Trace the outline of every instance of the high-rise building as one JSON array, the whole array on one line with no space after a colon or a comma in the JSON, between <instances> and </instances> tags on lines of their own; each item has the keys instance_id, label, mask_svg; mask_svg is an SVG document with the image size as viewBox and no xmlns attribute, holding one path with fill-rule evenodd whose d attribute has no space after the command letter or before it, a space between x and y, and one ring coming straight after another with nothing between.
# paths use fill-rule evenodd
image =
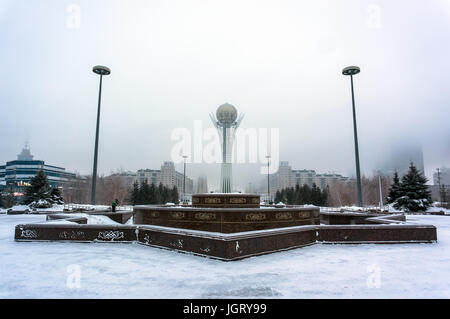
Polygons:
<instances>
[{"instance_id":1,"label":"high-rise building","mask_svg":"<svg viewBox=\"0 0 450 319\"><path fill-rule=\"evenodd\" d=\"M282 161L281 163L280 161L279 169L277 173L278 175L278 186L277 184L278 189L289 188L287 187L292 187L292 186L294 182L294 178L293 174L292 169L288 162L284 161Z\"/></svg>"},{"instance_id":2,"label":"high-rise building","mask_svg":"<svg viewBox=\"0 0 450 319\"><path fill-rule=\"evenodd\" d=\"M174 163L169 161L165 161L162 166L160 170L146 169L142 169L137 171L136 176L136 180L141 184L146 178L149 184L154 184L157 186L160 184L169 188L177 187L179 194L182 194L183 190L184 180L184 174L176 171ZM186 188L185 190L186 194L193 194L193 179L186 177Z\"/></svg>"},{"instance_id":3,"label":"high-rise building","mask_svg":"<svg viewBox=\"0 0 450 319\"><path fill-rule=\"evenodd\" d=\"M136 180L137 180L139 184L141 184L146 180L147 180L149 184L153 184L158 185L161 181L160 174L161 176L161 170L143 169L137 171L136 176Z\"/></svg>"},{"instance_id":4,"label":"high-rise building","mask_svg":"<svg viewBox=\"0 0 450 319\"><path fill-rule=\"evenodd\" d=\"M400 177L404 175L408 172L411 161L416 168L424 174L425 174L424 165L424 160L422 148L420 144L416 143L407 142L401 143L400 142L392 144L391 151L386 154L386 160L381 165L381 173L392 176L396 171Z\"/></svg>"},{"instance_id":5,"label":"high-rise building","mask_svg":"<svg viewBox=\"0 0 450 319\"><path fill-rule=\"evenodd\" d=\"M197 190L196 188L197 194L208 193L208 189L207 178L206 176L200 176L197 181Z\"/></svg>"}]
</instances>

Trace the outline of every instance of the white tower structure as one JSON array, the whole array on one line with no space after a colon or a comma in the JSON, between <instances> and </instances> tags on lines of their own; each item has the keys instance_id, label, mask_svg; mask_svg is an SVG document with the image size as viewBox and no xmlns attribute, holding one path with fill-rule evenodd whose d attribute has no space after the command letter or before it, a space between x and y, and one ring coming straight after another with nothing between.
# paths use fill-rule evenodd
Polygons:
<instances>
[{"instance_id":1,"label":"white tower structure","mask_svg":"<svg viewBox=\"0 0 450 319\"><path fill-rule=\"evenodd\" d=\"M215 117L212 112L210 115L212 121L218 131L220 137L222 149L221 181L220 190L223 193L232 193L232 150L236 132L243 118L243 114L238 115L237 109L233 105L226 103L218 107Z\"/></svg>"}]
</instances>

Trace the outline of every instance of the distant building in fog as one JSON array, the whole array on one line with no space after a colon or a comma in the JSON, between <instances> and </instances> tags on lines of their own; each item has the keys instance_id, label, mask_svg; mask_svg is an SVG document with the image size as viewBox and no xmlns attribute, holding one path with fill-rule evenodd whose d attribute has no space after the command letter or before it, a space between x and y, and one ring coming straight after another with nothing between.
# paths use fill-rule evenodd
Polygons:
<instances>
[{"instance_id":1,"label":"distant building in fog","mask_svg":"<svg viewBox=\"0 0 450 319\"><path fill-rule=\"evenodd\" d=\"M392 146L390 154L386 154L386 159L382 167L381 171L383 174L391 176L397 171L400 177L407 174L411 162L413 162L414 166L425 175L424 164L424 160L423 153L421 145L417 144L397 143Z\"/></svg>"},{"instance_id":2,"label":"distant building in fog","mask_svg":"<svg viewBox=\"0 0 450 319\"><path fill-rule=\"evenodd\" d=\"M105 177L108 178L117 177L124 181L124 182L128 187L132 185L135 182L136 178L136 173L129 171L125 172L122 172L114 173L109 176Z\"/></svg>"},{"instance_id":3,"label":"distant building in fog","mask_svg":"<svg viewBox=\"0 0 450 319\"><path fill-rule=\"evenodd\" d=\"M257 186L250 182L245 186L244 192L248 194L254 194L259 193L259 189L265 189L265 190L267 193L267 178L265 178L262 186L261 187L257 187ZM264 187L265 185L265 188Z\"/></svg>"},{"instance_id":4,"label":"distant building in fog","mask_svg":"<svg viewBox=\"0 0 450 319\"><path fill-rule=\"evenodd\" d=\"M197 186L196 190L197 194L208 193L208 189L207 178L206 176L200 176L197 181Z\"/></svg>"},{"instance_id":5,"label":"distant building in fog","mask_svg":"<svg viewBox=\"0 0 450 319\"><path fill-rule=\"evenodd\" d=\"M160 183L163 185L170 188L177 187L180 195L183 191L184 177L183 173L180 173L175 170L175 166L173 162L167 161L162 165L160 170L146 169L142 169L137 171L136 175L136 179L140 185L146 178L149 184L155 184L157 187ZM192 194L194 189L193 186L193 179L186 177L186 194Z\"/></svg>"},{"instance_id":6,"label":"distant building in fog","mask_svg":"<svg viewBox=\"0 0 450 319\"><path fill-rule=\"evenodd\" d=\"M140 185L141 184L145 181L146 179L149 184L153 184L158 185L161 181L160 177L161 173L161 170L146 169L142 169L137 171L136 175L136 179Z\"/></svg>"},{"instance_id":7,"label":"distant building in fog","mask_svg":"<svg viewBox=\"0 0 450 319\"><path fill-rule=\"evenodd\" d=\"M291 187L296 187L296 185L302 186L306 184L310 187L314 184L320 188L323 189L332 184L339 181L347 181L349 177L345 177L339 174L332 173L322 174L317 174L315 170L293 170L287 161L280 162L279 170L274 174L269 175L270 187L270 192L273 196L276 192L278 190ZM267 193L267 186L263 189L263 193Z\"/></svg>"}]
</instances>

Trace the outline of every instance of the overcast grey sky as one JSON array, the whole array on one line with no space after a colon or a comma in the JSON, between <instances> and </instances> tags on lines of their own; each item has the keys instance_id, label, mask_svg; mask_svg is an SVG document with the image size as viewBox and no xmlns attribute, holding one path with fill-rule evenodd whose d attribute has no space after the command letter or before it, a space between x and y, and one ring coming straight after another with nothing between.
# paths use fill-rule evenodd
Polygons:
<instances>
[{"instance_id":1,"label":"overcast grey sky","mask_svg":"<svg viewBox=\"0 0 450 319\"><path fill-rule=\"evenodd\" d=\"M112 74L104 79L98 171L104 175L116 169L157 168L170 157L172 147L171 132L180 127L192 129L195 120L202 120L205 127L212 127L208 115L222 103L229 102L246 114L241 127L280 128L280 159L289 161L295 169L314 169L320 172L332 171L348 175L354 173L353 130L349 79L341 75L342 67L358 64L362 71L354 78L362 170L368 175L382 165L394 143L419 143L423 145L426 174L430 179L435 167L450 166L450 0L417 0L263 1L189 1L154 0L126 1L0 0L0 115L0 163L15 159L25 141L29 139L34 157L87 175L92 171L98 85L98 77L92 73L92 65L103 64L112 68ZM207 172L210 183L217 181L220 173L219 166L192 164L189 171L195 176ZM236 166L236 181L258 180L259 166Z\"/></svg>"}]
</instances>

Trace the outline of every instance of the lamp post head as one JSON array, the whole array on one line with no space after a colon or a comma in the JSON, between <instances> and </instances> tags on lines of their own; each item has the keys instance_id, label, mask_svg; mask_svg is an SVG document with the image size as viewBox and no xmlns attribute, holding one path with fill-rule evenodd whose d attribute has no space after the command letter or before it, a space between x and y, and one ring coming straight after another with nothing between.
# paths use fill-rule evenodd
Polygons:
<instances>
[{"instance_id":1,"label":"lamp post head","mask_svg":"<svg viewBox=\"0 0 450 319\"><path fill-rule=\"evenodd\" d=\"M93 72L99 75L108 75L112 72L111 71L108 67L99 65L93 67Z\"/></svg>"},{"instance_id":2,"label":"lamp post head","mask_svg":"<svg viewBox=\"0 0 450 319\"><path fill-rule=\"evenodd\" d=\"M344 68L342 72L343 75L354 75L360 73L360 68L357 66L351 66Z\"/></svg>"}]
</instances>

